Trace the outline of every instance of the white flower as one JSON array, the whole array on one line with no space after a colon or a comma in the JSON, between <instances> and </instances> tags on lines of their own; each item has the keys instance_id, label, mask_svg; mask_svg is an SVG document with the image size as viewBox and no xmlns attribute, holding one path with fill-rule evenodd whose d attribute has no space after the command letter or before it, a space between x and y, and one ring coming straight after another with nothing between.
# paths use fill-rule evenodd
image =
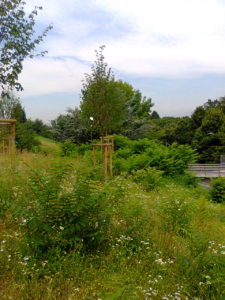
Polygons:
<instances>
[{"instance_id":1,"label":"white flower","mask_svg":"<svg viewBox=\"0 0 225 300\"><path fill-rule=\"evenodd\" d=\"M155 262L159 264L164 265L166 263L160 258L158 259L156 259Z\"/></svg>"},{"instance_id":2,"label":"white flower","mask_svg":"<svg viewBox=\"0 0 225 300\"><path fill-rule=\"evenodd\" d=\"M59 226L60 231L61 230L64 230L64 227L63 226Z\"/></svg>"}]
</instances>

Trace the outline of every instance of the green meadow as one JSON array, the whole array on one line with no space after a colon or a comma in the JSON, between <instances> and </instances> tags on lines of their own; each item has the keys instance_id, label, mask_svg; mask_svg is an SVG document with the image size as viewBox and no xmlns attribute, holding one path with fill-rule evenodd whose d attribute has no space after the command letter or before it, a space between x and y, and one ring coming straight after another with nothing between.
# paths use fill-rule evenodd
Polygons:
<instances>
[{"instance_id":1,"label":"green meadow","mask_svg":"<svg viewBox=\"0 0 225 300\"><path fill-rule=\"evenodd\" d=\"M221 299L225 299L225 204L212 202L210 191L199 185L197 179L186 173L174 174L167 171L172 169L165 165L165 159L161 156L160 163L164 160L164 165L144 168L138 154L133 153L148 141L131 142L117 137L117 141L121 146L114 152L114 176L105 181L102 177L101 162L93 169L91 158L91 150L71 149L71 155L65 156L65 148L47 139L40 139L42 152L36 153L20 153L13 157L1 157L0 186L0 299L7 299L130 299ZM136 168L127 166L121 170L121 155L125 157L128 147L136 157Z\"/></svg>"}]
</instances>

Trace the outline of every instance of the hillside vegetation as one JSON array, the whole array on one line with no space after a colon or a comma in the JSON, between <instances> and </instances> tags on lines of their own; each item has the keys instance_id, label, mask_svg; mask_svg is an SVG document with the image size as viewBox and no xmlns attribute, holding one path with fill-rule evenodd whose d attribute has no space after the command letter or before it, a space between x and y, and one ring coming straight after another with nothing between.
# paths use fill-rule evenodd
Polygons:
<instances>
[{"instance_id":1,"label":"hillside vegetation","mask_svg":"<svg viewBox=\"0 0 225 300\"><path fill-rule=\"evenodd\" d=\"M49 154L59 156L61 155L61 143L60 143L48 138L40 136L36 136L36 140L40 143L39 146L41 152L45 154Z\"/></svg>"},{"instance_id":2,"label":"hillside vegetation","mask_svg":"<svg viewBox=\"0 0 225 300\"><path fill-rule=\"evenodd\" d=\"M0 299L191 299L224 299L225 284L224 280L225 266L225 207L223 203L211 202L209 193L197 184L194 178L180 170L177 174L168 172L172 157L182 160L184 152L169 147L165 153L151 151L155 145L150 143L144 153L151 154L148 166L141 166L142 154L137 153L148 141L131 142L122 138L117 138L118 142L114 158L116 175L106 182L102 180L100 163L96 168L92 168L91 153L87 146L81 146L75 157L25 153L19 154L14 158L1 157L0 182ZM116 166L126 154L129 148L138 163L130 167L129 160L125 160L129 167L121 170ZM40 139L44 145L59 150L58 145L52 144L47 140ZM186 151L191 158L190 152Z\"/></svg>"}]
</instances>

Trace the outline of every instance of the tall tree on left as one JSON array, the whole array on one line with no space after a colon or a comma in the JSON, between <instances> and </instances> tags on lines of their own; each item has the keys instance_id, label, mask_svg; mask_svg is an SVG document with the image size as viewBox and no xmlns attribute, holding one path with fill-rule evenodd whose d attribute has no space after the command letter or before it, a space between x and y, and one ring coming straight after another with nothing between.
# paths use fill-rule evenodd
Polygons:
<instances>
[{"instance_id":1,"label":"tall tree on left","mask_svg":"<svg viewBox=\"0 0 225 300\"><path fill-rule=\"evenodd\" d=\"M38 55L43 55L47 52L45 51L38 53L35 52L35 48L44 38L52 27L50 24L39 36L35 32L35 20L38 13L43 7L36 7L28 15L25 10L26 2L22 0L0 0L0 92L2 93L6 92L8 88L14 88L18 91L24 89L18 80L18 77L22 70L24 59L29 57L32 58Z\"/></svg>"}]
</instances>

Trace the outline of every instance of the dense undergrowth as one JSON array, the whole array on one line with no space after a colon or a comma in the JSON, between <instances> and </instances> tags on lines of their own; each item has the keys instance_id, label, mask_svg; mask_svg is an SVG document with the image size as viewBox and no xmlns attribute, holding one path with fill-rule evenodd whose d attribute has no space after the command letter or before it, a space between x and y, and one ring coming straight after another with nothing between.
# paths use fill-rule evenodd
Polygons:
<instances>
[{"instance_id":1,"label":"dense undergrowth","mask_svg":"<svg viewBox=\"0 0 225 300\"><path fill-rule=\"evenodd\" d=\"M225 299L225 208L224 203L212 203L210 193L199 186L194 178L181 172L176 174L151 163L144 168L136 168L118 171L118 174L106 182L102 180L100 167L93 169L89 150L77 159L38 154L21 154L12 159L1 158L0 185L0 299L160 299ZM178 150L172 148L167 153L161 154L161 163L164 154L164 166L167 158L172 165L170 153L176 153L178 161ZM115 161L121 157L121 152L115 154ZM182 149L180 156L190 152Z\"/></svg>"}]
</instances>

